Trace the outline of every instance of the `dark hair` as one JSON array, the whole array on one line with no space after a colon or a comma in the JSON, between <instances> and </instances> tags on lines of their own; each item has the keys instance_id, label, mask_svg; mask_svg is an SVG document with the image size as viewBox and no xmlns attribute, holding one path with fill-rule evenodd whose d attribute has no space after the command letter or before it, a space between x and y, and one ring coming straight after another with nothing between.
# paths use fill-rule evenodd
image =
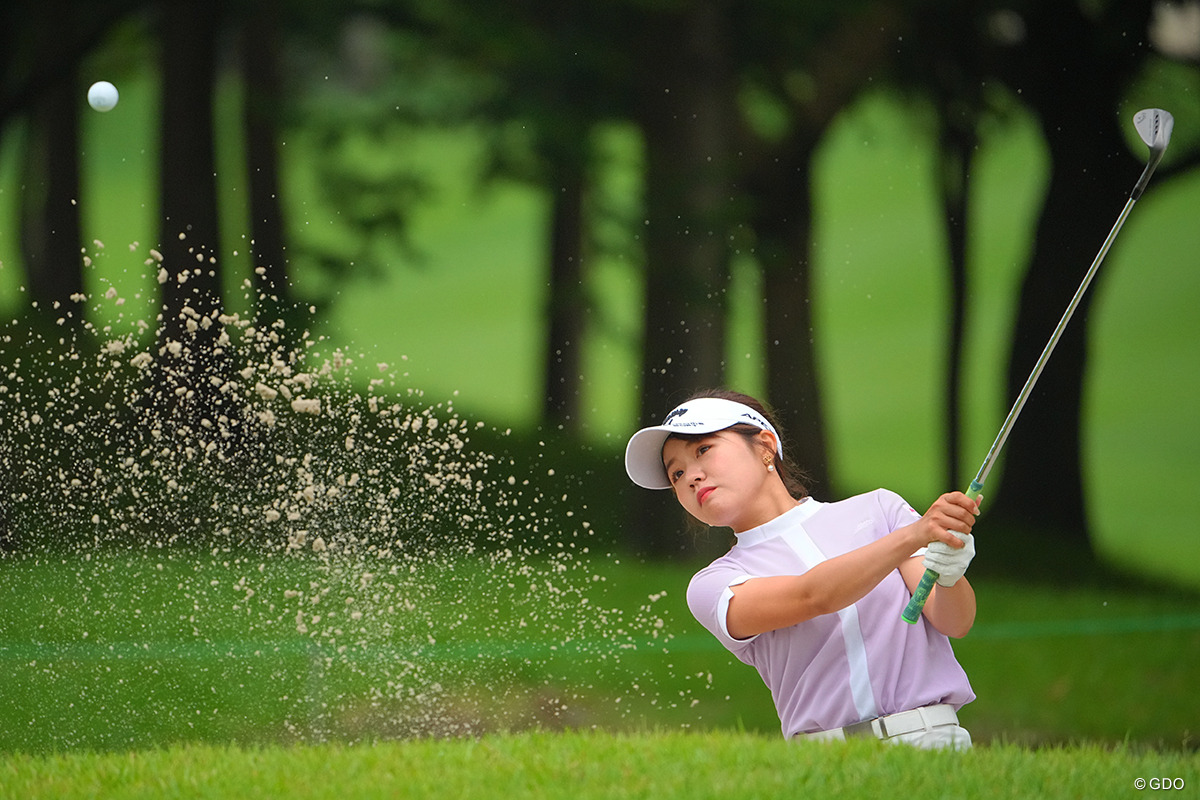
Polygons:
<instances>
[{"instance_id":1,"label":"dark hair","mask_svg":"<svg viewBox=\"0 0 1200 800\"><path fill-rule=\"evenodd\" d=\"M762 402L752 396L726 389L710 389L697 392L689 397L684 402L705 398L722 399L746 405L765 418L775 429L783 445L784 432L775 417L773 411ZM803 499L809 495L808 481L809 477L794 463L785 445L784 450L785 455L782 459L777 452L771 452L776 470L791 496L797 500ZM752 425L734 425L729 430L743 436L752 447L762 447L761 440L757 437L761 429ZM668 439L674 438L687 440L700 438L700 435L672 434Z\"/></svg>"}]
</instances>

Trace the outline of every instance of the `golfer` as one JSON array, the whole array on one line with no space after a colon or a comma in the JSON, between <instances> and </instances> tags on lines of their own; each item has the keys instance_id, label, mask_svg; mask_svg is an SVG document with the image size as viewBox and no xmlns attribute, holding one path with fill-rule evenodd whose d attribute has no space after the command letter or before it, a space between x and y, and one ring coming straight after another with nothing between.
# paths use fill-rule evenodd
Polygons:
<instances>
[{"instance_id":1,"label":"golfer","mask_svg":"<svg viewBox=\"0 0 1200 800\"><path fill-rule=\"evenodd\" d=\"M957 710L975 698L967 677L954 656L948 637L962 637L971 629L977 608L972 588L963 576L974 554L972 531L978 503L957 492L942 495L921 515L896 494L882 489L833 503L811 498L784 452L784 444L768 410L751 396L720 390L694 397L671 411L661 425L638 430L627 444L626 469L633 482L648 489L670 489L688 514L708 526L732 528L737 540L730 550L692 577L686 597L695 618L741 661L756 668L771 691L785 738L836 739L862 735L927 748L970 748L970 734L958 724ZM917 625L906 624L899 617L927 566L940 576Z\"/></svg>"}]
</instances>

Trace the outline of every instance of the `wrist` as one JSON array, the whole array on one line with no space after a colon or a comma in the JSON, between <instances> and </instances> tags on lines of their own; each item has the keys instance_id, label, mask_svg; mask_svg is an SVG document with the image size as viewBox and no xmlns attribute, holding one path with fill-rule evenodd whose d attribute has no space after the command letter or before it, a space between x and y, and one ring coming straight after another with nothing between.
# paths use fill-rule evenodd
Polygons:
<instances>
[{"instance_id":1,"label":"wrist","mask_svg":"<svg viewBox=\"0 0 1200 800\"><path fill-rule=\"evenodd\" d=\"M929 542L922 530L919 522L896 529L891 535L896 537L897 554L902 560L915 556L920 549L928 546Z\"/></svg>"}]
</instances>

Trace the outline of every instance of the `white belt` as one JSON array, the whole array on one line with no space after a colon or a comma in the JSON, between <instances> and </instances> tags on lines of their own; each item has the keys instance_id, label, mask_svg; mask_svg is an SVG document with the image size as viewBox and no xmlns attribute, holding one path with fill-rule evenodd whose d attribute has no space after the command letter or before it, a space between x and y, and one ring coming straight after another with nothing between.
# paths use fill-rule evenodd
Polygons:
<instances>
[{"instance_id":1,"label":"white belt","mask_svg":"<svg viewBox=\"0 0 1200 800\"><path fill-rule=\"evenodd\" d=\"M864 736L885 739L919 731L928 731L941 726L958 725L957 715L953 707L947 704L940 704L915 709L867 720L831 730L796 734L793 739L818 740L838 740L847 738Z\"/></svg>"}]
</instances>

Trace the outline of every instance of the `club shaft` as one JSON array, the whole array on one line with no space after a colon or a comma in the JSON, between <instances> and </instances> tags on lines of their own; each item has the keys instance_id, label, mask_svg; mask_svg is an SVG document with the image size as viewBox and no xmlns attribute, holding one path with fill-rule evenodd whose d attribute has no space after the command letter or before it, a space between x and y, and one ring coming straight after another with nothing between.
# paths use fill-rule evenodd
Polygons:
<instances>
[{"instance_id":1,"label":"club shaft","mask_svg":"<svg viewBox=\"0 0 1200 800\"><path fill-rule=\"evenodd\" d=\"M1120 231L1133 206L1142 194L1165 151L1173 125L1173 117L1167 112L1157 109L1148 109L1135 116L1135 126L1150 150L1150 157L1139 179L1125 205L1090 267L1015 401L975 478L965 494L972 500L980 496L987 478L1040 375L1097 271ZM923 608L939 576L932 570L926 568L901 616L906 623L915 624L921 616Z\"/></svg>"},{"instance_id":2,"label":"club shaft","mask_svg":"<svg viewBox=\"0 0 1200 800\"><path fill-rule=\"evenodd\" d=\"M1081 300L1142 191L1136 190L1130 196L1055 329L1012 407L976 476L966 493L972 500L979 497L989 474L1038 379ZM937 573L926 568L909 602L901 613L902 620L910 624L916 623L938 577ZM1157 159L1152 159L1138 184L1140 190L1157 163Z\"/></svg>"},{"instance_id":3,"label":"club shaft","mask_svg":"<svg viewBox=\"0 0 1200 800\"><path fill-rule=\"evenodd\" d=\"M1116 238L1137 199L1131 195L1087 272L1020 392L972 483L981 487L985 482L1029 396L1086 291Z\"/></svg>"}]
</instances>

